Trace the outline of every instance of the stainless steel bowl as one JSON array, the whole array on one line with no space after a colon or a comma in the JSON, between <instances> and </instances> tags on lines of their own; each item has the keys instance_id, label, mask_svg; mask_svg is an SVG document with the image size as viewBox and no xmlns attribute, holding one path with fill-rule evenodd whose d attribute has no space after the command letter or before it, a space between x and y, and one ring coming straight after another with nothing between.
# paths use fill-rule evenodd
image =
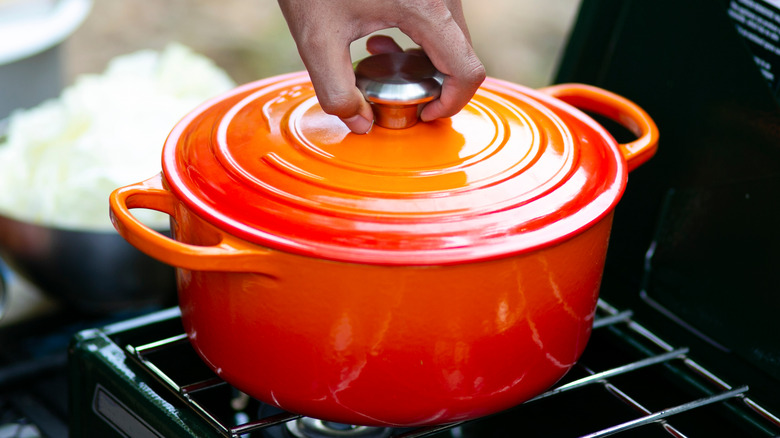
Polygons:
<instances>
[{"instance_id":1,"label":"stainless steel bowl","mask_svg":"<svg viewBox=\"0 0 780 438\"><path fill-rule=\"evenodd\" d=\"M0 256L18 274L50 296L79 311L90 313L108 313L151 306L174 304L176 287L174 269L147 256L129 244L115 232L77 231L37 225L0 216Z\"/></svg>"},{"instance_id":2,"label":"stainless steel bowl","mask_svg":"<svg viewBox=\"0 0 780 438\"><path fill-rule=\"evenodd\" d=\"M0 117L5 117L18 108L30 108L45 100L59 95L64 84L63 44L78 28L89 13L92 7L93 0L60 0L44 2L11 2L0 10L0 38L6 39L0 46L0 91Z\"/></svg>"}]
</instances>

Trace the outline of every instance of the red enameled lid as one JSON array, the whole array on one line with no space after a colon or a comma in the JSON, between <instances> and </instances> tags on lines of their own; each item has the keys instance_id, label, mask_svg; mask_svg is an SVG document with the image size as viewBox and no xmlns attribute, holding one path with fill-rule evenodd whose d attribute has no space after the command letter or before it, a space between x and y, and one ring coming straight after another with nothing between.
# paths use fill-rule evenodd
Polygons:
<instances>
[{"instance_id":1,"label":"red enameled lid","mask_svg":"<svg viewBox=\"0 0 780 438\"><path fill-rule=\"evenodd\" d=\"M354 135L336 118L322 112L307 74L295 73L248 84L201 106L180 122L170 134L163 151L163 171L173 193L196 214L224 231L248 241L279 250L340 261L379 264L420 265L460 263L504 257L554 244L586 229L610 212L626 187L626 164L613 138L588 116L544 92L488 78L469 104L456 116L397 130L376 126L366 135Z\"/></svg>"}]
</instances>

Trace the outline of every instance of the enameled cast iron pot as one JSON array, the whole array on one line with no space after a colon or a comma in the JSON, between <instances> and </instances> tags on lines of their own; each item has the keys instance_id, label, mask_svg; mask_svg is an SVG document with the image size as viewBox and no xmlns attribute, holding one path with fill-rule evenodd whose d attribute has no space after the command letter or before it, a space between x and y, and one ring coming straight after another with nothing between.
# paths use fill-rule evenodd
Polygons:
<instances>
[{"instance_id":1,"label":"enameled cast iron pot","mask_svg":"<svg viewBox=\"0 0 780 438\"><path fill-rule=\"evenodd\" d=\"M110 200L112 218L121 235L146 253L177 268L179 297L186 334L201 357L222 378L254 397L293 412L342 423L403 426L437 424L479 417L519 404L550 387L571 368L583 350L590 335L614 208L624 190L628 171L654 155L658 136L654 123L641 108L619 96L590 86L571 84L534 90L488 77L467 107L454 117L397 130L376 126L365 136L356 135L319 107L307 74L295 73L247 84L196 109L174 128L163 148L162 174L114 192ZM131 215L133 207L157 210L171 215L173 239L154 232ZM637 133L637 141L619 145L604 128L577 108L600 112Z\"/></svg>"}]
</instances>

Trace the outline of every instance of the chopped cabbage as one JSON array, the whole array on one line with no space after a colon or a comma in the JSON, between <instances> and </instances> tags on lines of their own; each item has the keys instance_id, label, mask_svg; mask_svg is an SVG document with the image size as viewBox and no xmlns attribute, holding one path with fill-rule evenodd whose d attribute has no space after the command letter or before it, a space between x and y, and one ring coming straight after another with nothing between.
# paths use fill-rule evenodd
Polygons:
<instances>
[{"instance_id":1,"label":"chopped cabbage","mask_svg":"<svg viewBox=\"0 0 780 438\"><path fill-rule=\"evenodd\" d=\"M160 172L162 146L170 130L186 114L207 99L235 87L230 77L210 60L179 44L171 44L162 51L145 50L117 57L111 61L103 75L82 75L56 99L45 102L35 108L13 112L9 119L6 140L0 144L0 214L27 222L70 229L91 230L112 230L108 214L108 195L116 188L143 180ZM167 227L168 216L146 210L134 210L135 216L152 227Z\"/></svg>"}]
</instances>

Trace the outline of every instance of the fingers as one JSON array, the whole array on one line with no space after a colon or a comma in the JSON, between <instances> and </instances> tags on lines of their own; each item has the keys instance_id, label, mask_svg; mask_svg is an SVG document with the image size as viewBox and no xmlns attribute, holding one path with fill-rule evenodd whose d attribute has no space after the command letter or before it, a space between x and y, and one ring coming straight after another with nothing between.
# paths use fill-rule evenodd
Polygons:
<instances>
[{"instance_id":1,"label":"fingers","mask_svg":"<svg viewBox=\"0 0 780 438\"><path fill-rule=\"evenodd\" d=\"M391 37L383 35L376 35L369 38L366 42L367 51L372 55L384 53L389 53L402 52L403 48L395 42L395 40Z\"/></svg>"},{"instance_id":2,"label":"fingers","mask_svg":"<svg viewBox=\"0 0 780 438\"><path fill-rule=\"evenodd\" d=\"M427 105L421 114L421 119L426 122L443 117L449 117L455 114L467 104L484 79L485 73L481 63L471 49L469 44L466 50L466 56L460 60L465 64L448 69L450 74L445 77L441 96ZM399 52L404 50L392 38L384 35L375 35L366 41L367 50L372 54ZM461 44L467 44L468 33L463 33ZM420 49L410 49L410 51L418 51L422 54ZM455 20L459 30L461 25ZM445 54L441 57L449 57L449 54ZM452 74L453 70L459 73ZM454 33L458 31L453 29Z\"/></svg>"},{"instance_id":3,"label":"fingers","mask_svg":"<svg viewBox=\"0 0 780 438\"><path fill-rule=\"evenodd\" d=\"M301 58L308 71L322 109L327 113L339 117L351 131L360 134L368 133L373 123L373 113L369 105L355 86L355 79L349 49L350 42L355 39L356 29L343 22L344 16L334 12L331 7L320 2L304 0L279 0L280 6L296 43Z\"/></svg>"},{"instance_id":4,"label":"fingers","mask_svg":"<svg viewBox=\"0 0 780 438\"><path fill-rule=\"evenodd\" d=\"M355 86L355 77L347 46L323 51L308 52L305 48L301 53L308 70L320 104L324 112L339 117L353 133L364 134L371 129L373 122L373 112L361 93Z\"/></svg>"},{"instance_id":5,"label":"fingers","mask_svg":"<svg viewBox=\"0 0 780 438\"><path fill-rule=\"evenodd\" d=\"M342 49L343 53L332 54L335 50L308 52L305 48L301 53L308 70L320 104L324 112L337 116L343 121L352 132L359 134L366 134L372 126L373 120L373 112L361 93L355 86L355 78L349 55L348 46Z\"/></svg>"},{"instance_id":6,"label":"fingers","mask_svg":"<svg viewBox=\"0 0 780 438\"><path fill-rule=\"evenodd\" d=\"M439 98L425 105L420 115L421 121L429 121L445 117L451 117L459 112L462 108L466 106L478 89L485 78L485 72L484 68L479 60L475 58L468 60L461 65L454 67L459 69L457 74L446 74L442 86L442 91Z\"/></svg>"},{"instance_id":7,"label":"fingers","mask_svg":"<svg viewBox=\"0 0 780 438\"><path fill-rule=\"evenodd\" d=\"M421 116L423 122L454 115L467 104L485 77L485 70L472 48L460 0L400 0L385 3L365 0L278 0L304 63L309 73L322 109L327 113L337 116L355 133L365 133L372 127L373 115L371 108L355 85L355 79L348 47L355 40L376 30L396 26L413 39L425 52L439 71L445 75L441 96L424 107ZM373 54L403 51L391 37L375 36L367 40L367 50Z\"/></svg>"},{"instance_id":8,"label":"fingers","mask_svg":"<svg viewBox=\"0 0 780 438\"><path fill-rule=\"evenodd\" d=\"M446 1L446 8L438 10L439 16L430 17L428 26L418 26L408 31L414 33L413 39L419 43L436 68L445 76L442 86L441 96L424 107L420 117L424 121L430 121L439 118L453 116L469 102L485 78L486 74L484 67L471 46L470 38L459 0Z\"/></svg>"},{"instance_id":9,"label":"fingers","mask_svg":"<svg viewBox=\"0 0 780 438\"><path fill-rule=\"evenodd\" d=\"M350 59L348 47L344 47L338 55L329 55L325 52L309 53L304 55L307 59L306 63L321 107L326 113L337 116L343 121L352 132L359 134L366 134L370 129L373 122L373 112L361 93L355 86L355 78Z\"/></svg>"}]
</instances>

